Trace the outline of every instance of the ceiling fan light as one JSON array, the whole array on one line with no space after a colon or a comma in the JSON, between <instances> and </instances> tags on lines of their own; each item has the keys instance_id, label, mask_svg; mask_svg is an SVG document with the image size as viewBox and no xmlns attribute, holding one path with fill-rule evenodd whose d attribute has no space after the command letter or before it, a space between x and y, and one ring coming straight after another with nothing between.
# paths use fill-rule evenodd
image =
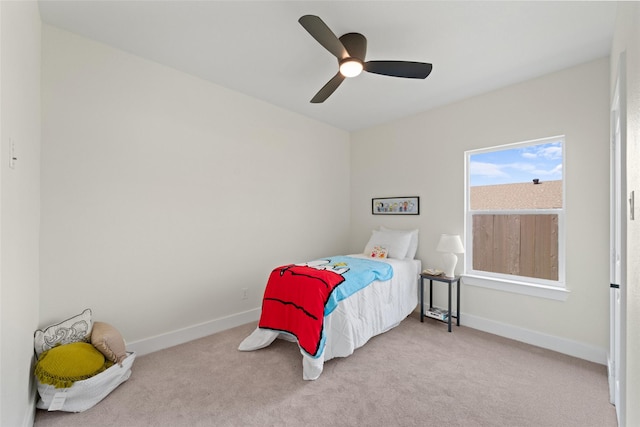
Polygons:
<instances>
[{"instance_id":1,"label":"ceiling fan light","mask_svg":"<svg viewBox=\"0 0 640 427\"><path fill-rule=\"evenodd\" d=\"M339 69L341 74L345 77L354 77L358 75L362 72L363 68L363 63L359 60L352 58L347 58L347 60L341 61Z\"/></svg>"}]
</instances>

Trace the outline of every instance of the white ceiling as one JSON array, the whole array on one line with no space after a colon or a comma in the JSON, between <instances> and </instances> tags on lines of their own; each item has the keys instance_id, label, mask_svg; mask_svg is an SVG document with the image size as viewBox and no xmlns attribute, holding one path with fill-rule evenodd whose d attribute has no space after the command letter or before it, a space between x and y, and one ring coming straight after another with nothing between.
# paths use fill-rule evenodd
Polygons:
<instances>
[{"instance_id":1,"label":"white ceiling","mask_svg":"<svg viewBox=\"0 0 640 427\"><path fill-rule=\"evenodd\" d=\"M572 1L566 2L402 1L68 1L40 0L40 12L43 21L188 73L287 109L349 131L362 129L605 56L610 53L615 17L616 2ZM367 73L346 81L323 104L312 104L308 101L337 71L337 60L307 33L297 21L304 14L319 15L337 36L350 32L360 32L368 38L367 60L407 60L433 63L433 73L425 80L395 78Z\"/></svg>"}]
</instances>

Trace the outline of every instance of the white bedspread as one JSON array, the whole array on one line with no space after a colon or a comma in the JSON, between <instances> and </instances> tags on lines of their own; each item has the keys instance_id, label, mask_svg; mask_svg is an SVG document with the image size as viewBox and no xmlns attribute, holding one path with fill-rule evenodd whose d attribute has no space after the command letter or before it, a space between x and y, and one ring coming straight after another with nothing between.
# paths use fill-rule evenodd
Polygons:
<instances>
[{"instance_id":1,"label":"white bedspread","mask_svg":"<svg viewBox=\"0 0 640 427\"><path fill-rule=\"evenodd\" d=\"M315 359L301 349L303 360L303 379L308 380L315 380L321 375L325 361L338 357L346 357L362 346L372 337L395 327L414 310L418 302L418 279L421 268L420 260L384 259L394 269L393 279L382 282L376 281L345 300L341 301L336 309L324 319L324 330L327 339L324 352ZM243 340L239 347L239 351L251 351L260 349L269 345L278 337L294 342L296 338L288 334L265 329L256 328L253 333ZM356 254L348 256L367 258L363 255Z\"/></svg>"}]
</instances>

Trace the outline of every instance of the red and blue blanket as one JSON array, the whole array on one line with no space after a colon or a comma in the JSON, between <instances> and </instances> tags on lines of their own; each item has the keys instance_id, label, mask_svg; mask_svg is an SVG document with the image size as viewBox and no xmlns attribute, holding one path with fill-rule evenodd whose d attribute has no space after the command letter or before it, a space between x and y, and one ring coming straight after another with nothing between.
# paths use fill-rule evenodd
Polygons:
<instances>
[{"instance_id":1,"label":"red and blue blanket","mask_svg":"<svg viewBox=\"0 0 640 427\"><path fill-rule=\"evenodd\" d=\"M293 264L275 268L270 275L263 298L262 311L258 327L288 333L296 337L301 348L312 357L319 357L323 352L326 339L323 330L324 318L336 308L339 302L377 280L384 281L393 278L393 268L388 263L361 258L345 256L337 256L301 264Z\"/></svg>"}]
</instances>

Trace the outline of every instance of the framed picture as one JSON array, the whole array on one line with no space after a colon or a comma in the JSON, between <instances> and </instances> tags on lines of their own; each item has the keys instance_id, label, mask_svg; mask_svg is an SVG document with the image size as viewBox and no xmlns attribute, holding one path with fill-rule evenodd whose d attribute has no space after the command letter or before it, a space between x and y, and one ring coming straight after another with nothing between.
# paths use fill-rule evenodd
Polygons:
<instances>
[{"instance_id":1,"label":"framed picture","mask_svg":"<svg viewBox=\"0 0 640 427\"><path fill-rule=\"evenodd\" d=\"M377 215L419 215L419 197L416 196L412 197L399 197L377 198L372 198L372 214Z\"/></svg>"}]
</instances>

